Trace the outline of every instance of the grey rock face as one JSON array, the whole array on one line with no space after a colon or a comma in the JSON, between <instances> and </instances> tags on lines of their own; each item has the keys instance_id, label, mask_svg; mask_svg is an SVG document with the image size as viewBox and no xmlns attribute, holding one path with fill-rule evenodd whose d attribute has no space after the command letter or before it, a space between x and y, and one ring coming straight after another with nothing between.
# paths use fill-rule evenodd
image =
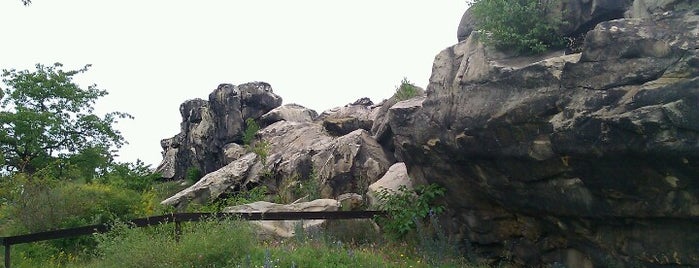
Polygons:
<instances>
[{"instance_id":1,"label":"grey rock face","mask_svg":"<svg viewBox=\"0 0 699 268\"><path fill-rule=\"evenodd\" d=\"M228 207L223 210L223 212L308 212L331 211L337 211L340 206L339 200L329 199L318 199L311 201L292 204L278 204L261 201L243 205ZM279 237L293 237L299 225L305 230L317 229L322 228L327 220L286 220L284 221L252 221L252 223L258 227L258 233L265 235Z\"/></svg>"},{"instance_id":2,"label":"grey rock face","mask_svg":"<svg viewBox=\"0 0 699 268\"><path fill-rule=\"evenodd\" d=\"M206 175L193 185L169 198L161 202L161 204L182 208L191 202L196 202L203 203L213 200L222 194L231 191L232 188L237 187L244 186L252 181L255 181L260 175L262 168L257 155L253 153L249 153L244 156L229 164L224 167Z\"/></svg>"},{"instance_id":3,"label":"grey rock face","mask_svg":"<svg viewBox=\"0 0 699 268\"><path fill-rule=\"evenodd\" d=\"M257 144L267 144L266 158L258 157L252 152L234 160L224 167L208 174L195 184L161 203L182 208L190 202L204 202L215 199L223 193L230 193L262 184L267 186L273 192L280 192L286 184L307 184L308 180L314 180L310 185L318 185L316 194L325 198L333 198L345 193L356 192L366 192L369 185L379 179L388 169L394 161L372 137L367 131L360 129L339 137L330 136L320 124L309 122L297 122L281 120L259 131ZM237 151L236 146L230 144L225 148Z\"/></svg>"},{"instance_id":4,"label":"grey rock face","mask_svg":"<svg viewBox=\"0 0 699 268\"><path fill-rule=\"evenodd\" d=\"M366 192L368 185L379 179L388 169L393 162L393 158L364 130L356 130L344 136L334 137L328 134L320 124L314 123L301 123L285 121L280 121L260 131L260 139L266 141L270 144L270 150L267 159L266 166L271 168L271 172L278 178L291 178L295 177L301 179L310 178L312 172L318 183L321 196L326 198L335 197L340 194L351 192ZM271 184L272 188L279 186Z\"/></svg>"},{"instance_id":5,"label":"grey rock face","mask_svg":"<svg viewBox=\"0 0 699 268\"><path fill-rule=\"evenodd\" d=\"M693 223L699 211L699 140L699 17L693 12L672 12L650 19L624 19L602 22L587 34L581 55L549 55L543 59L498 59L481 46L477 40L469 39L445 50L436 57L426 99L399 103L391 108L390 126L394 135L397 158L404 161L412 178L437 183L447 188L448 218L453 237L471 245L486 256L510 255L515 266L543 266L556 262L572 267L620 265L626 267L637 264L648 267L673 266L699 266L699 256L692 246L699 244L699 227Z\"/></svg>"},{"instance_id":6,"label":"grey rock face","mask_svg":"<svg viewBox=\"0 0 699 268\"><path fill-rule=\"evenodd\" d=\"M263 127L270 125L274 123L282 120L295 122L311 122L319 115L315 111L302 106L297 104L287 104L282 106L278 107L263 115L260 119L260 125Z\"/></svg>"},{"instance_id":7,"label":"grey rock face","mask_svg":"<svg viewBox=\"0 0 699 268\"><path fill-rule=\"evenodd\" d=\"M224 146L233 143L241 143L242 132L245 128L245 119L250 118L257 119L264 114L281 105L282 99L273 93L270 85L263 82L253 82L236 86L229 84L220 84L209 96L209 100L195 99L184 102L180 107L182 122L180 126L181 132L172 138L161 141L164 159L156 170L166 179L183 179L188 168L197 168L205 174L215 171L229 163L231 159L226 157Z\"/></svg>"},{"instance_id":8,"label":"grey rock face","mask_svg":"<svg viewBox=\"0 0 699 268\"><path fill-rule=\"evenodd\" d=\"M558 9L553 14L559 16L565 23L560 30L560 33L565 36L574 36L578 34L584 33L593 28L597 24L601 22L624 17L624 14L631 5L631 1L625 0L562 0Z\"/></svg>"},{"instance_id":9,"label":"grey rock face","mask_svg":"<svg viewBox=\"0 0 699 268\"><path fill-rule=\"evenodd\" d=\"M408 175L405 163L400 162L391 166L387 172L377 181L370 185L366 194L370 207L378 208L380 200L377 197L380 192L386 190L396 192L401 186L405 186L409 190L413 190L413 182Z\"/></svg>"},{"instance_id":10,"label":"grey rock face","mask_svg":"<svg viewBox=\"0 0 699 268\"><path fill-rule=\"evenodd\" d=\"M695 10L699 8L699 4L695 1L691 0L634 0L632 7L626 14L627 17L636 18L651 18L655 14L660 14L664 13L668 11L687 10Z\"/></svg>"},{"instance_id":11,"label":"grey rock face","mask_svg":"<svg viewBox=\"0 0 699 268\"><path fill-rule=\"evenodd\" d=\"M467 9L464 13L460 21L457 31L457 38L458 42L460 42L466 39L476 27L476 23L470 11L470 9Z\"/></svg>"},{"instance_id":12,"label":"grey rock face","mask_svg":"<svg viewBox=\"0 0 699 268\"><path fill-rule=\"evenodd\" d=\"M337 107L324 112L316 118L316 121L322 122L323 125L329 133L335 136L342 136L358 129L363 129L369 131L371 131L376 115L376 107L368 98L364 98L358 100L351 104L346 105L342 107Z\"/></svg>"}]
</instances>

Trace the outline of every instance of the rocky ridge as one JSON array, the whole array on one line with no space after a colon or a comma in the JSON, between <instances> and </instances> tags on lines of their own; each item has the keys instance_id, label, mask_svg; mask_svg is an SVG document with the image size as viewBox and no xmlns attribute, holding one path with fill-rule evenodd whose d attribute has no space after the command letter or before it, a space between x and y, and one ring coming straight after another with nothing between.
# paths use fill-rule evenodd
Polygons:
<instances>
[{"instance_id":1,"label":"rocky ridge","mask_svg":"<svg viewBox=\"0 0 699 268\"><path fill-rule=\"evenodd\" d=\"M699 227L696 223L699 213L699 93L699 7L691 0L647 1L562 0L559 11L570 22L560 33L586 35L580 53L567 55L559 50L537 56L515 57L493 50L480 43L467 10L457 33L461 42L440 52L435 58L430 82L424 95L404 101L389 99L376 105L367 98L320 114L296 104L283 105L267 84L259 82L235 86L227 84L220 86L205 100L190 100L181 105L182 132L162 142L165 157L159 169L165 178L181 179L191 167L207 173L198 183L163 202L177 207L192 202L203 202L242 189L264 184L277 193L288 187L316 184L319 198L335 198L347 193L363 193L401 178L403 184L437 183L447 189L447 211L440 219L454 240L483 260L520 267L551 267L556 264L572 267L699 267ZM244 145L241 139L247 117L258 120L262 127L252 144ZM261 146L267 149L263 155L248 152Z\"/></svg>"}]
</instances>

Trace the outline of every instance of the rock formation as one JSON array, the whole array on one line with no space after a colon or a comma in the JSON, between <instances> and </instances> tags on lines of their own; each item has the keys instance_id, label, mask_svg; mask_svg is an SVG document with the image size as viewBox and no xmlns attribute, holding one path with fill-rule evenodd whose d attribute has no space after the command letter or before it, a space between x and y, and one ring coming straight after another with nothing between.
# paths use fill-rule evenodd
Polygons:
<instances>
[{"instance_id":1,"label":"rock formation","mask_svg":"<svg viewBox=\"0 0 699 268\"><path fill-rule=\"evenodd\" d=\"M521 267L655 267L699 267L699 180L699 5L693 0L636 1L563 0L555 11L571 22L558 30L563 34L585 34L580 53L567 55L561 50L534 56L511 57L481 44L467 11L458 30L459 43L438 53L425 95L402 101L391 98L378 104L365 99L319 114L298 105L279 106L281 101L267 84L221 85L207 100L190 100L181 105L182 133L163 141L164 159L158 170L167 178L182 178L188 167L196 167L208 174L191 187L163 202L174 206L214 199L237 190L264 185L277 194L287 187L317 185L313 190L322 199L357 195L346 193L366 193L379 178L400 177L414 184L435 183L447 188L441 222L453 239L481 260ZM262 127L251 144L243 147L241 138L246 118L258 119Z\"/></svg>"},{"instance_id":2,"label":"rock formation","mask_svg":"<svg viewBox=\"0 0 699 268\"><path fill-rule=\"evenodd\" d=\"M652 2L662 7L646 8L647 12L662 10L660 14L601 22L586 35L581 54L566 55L554 52L535 58L498 58L498 54L481 45L475 32L460 43L443 51L436 57L426 99L393 106L391 111L405 115L390 121L395 140L397 157L406 163L411 177L445 186L448 190L446 200L451 212L445 216L455 237L472 246L483 256L495 261L509 255L507 261L523 266L545 266L558 262L570 267L699 267L699 226L695 223L699 212L699 85L699 17L695 10L683 11L675 8L680 1L638 1L634 4ZM588 4L625 1L580 1Z\"/></svg>"},{"instance_id":3,"label":"rock formation","mask_svg":"<svg viewBox=\"0 0 699 268\"><path fill-rule=\"evenodd\" d=\"M209 96L209 100L195 99L184 102L180 107L180 113L182 117L181 132L173 137L160 141L163 149L163 160L156 170L166 179L180 179L184 178L188 169L192 168L197 169L205 174L215 171L224 166L231 160L226 154L234 143L241 144L242 133L245 128L245 120L249 118L258 119L264 114L281 105L282 99L273 92L269 84L262 82L253 82L236 86L229 84L220 84Z\"/></svg>"},{"instance_id":4,"label":"rock formation","mask_svg":"<svg viewBox=\"0 0 699 268\"><path fill-rule=\"evenodd\" d=\"M257 212L308 212L331 211L337 211L340 206L340 201L333 199L318 199L311 201L284 205L261 201L243 205L229 207L224 209L223 212L234 212L238 213ZM280 237L292 237L296 234L296 230L300 227L307 231L314 228L320 228L327 220L284 220L282 221L253 221L251 222L259 227L259 232L264 235Z\"/></svg>"},{"instance_id":5,"label":"rock formation","mask_svg":"<svg viewBox=\"0 0 699 268\"><path fill-rule=\"evenodd\" d=\"M207 174L195 184L161 203L182 208L191 202L204 202L213 200L224 194L264 184L274 193L283 193L283 188L295 185L316 185L317 189L313 189L320 197L333 198L345 193L366 192L369 185L379 179L395 161L392 155L385 150L371 135L366 129L358 128L342 135L328 131L322 122L328 118L345 118L353 113L332 110L326 113L314 121L309 121L307 116L315 113L297 105L285 105L260 116L266 124L272 123L258 131L256 140L245 148L236 144L228 144L222 148L207 147L207 155L221 155L230 162ZM162 166L175 161L166 158L174 154L166 150ZM367 104L360 103L344 107L350 110L355 106L363 107ZM363 117L368 117L367 113L359 115Z\"/></svg>"}]
</instances>

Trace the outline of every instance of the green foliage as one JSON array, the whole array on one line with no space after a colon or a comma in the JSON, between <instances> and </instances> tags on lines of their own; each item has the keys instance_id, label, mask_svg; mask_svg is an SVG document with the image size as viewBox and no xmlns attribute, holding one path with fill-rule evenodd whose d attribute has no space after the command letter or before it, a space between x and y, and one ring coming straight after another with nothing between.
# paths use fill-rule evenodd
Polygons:
<instances>
[{"instance_id":1,"label":"green foliage","mask_svg":"<svg viewBox=\"0 0 699 268\"><path fill-rule=\"evenodd\" d=\"M152 190L155 181L160 178L160 174L152 172L150 166L139 160L134 163L112 163L102 170L102 174L96 178L98 182L111 185L116 187L123 188L139 192L144 192Z\"/></svg>"},{"instance_id":2,"label":"green foliage","mask_svg":"<svg viewBox=\"0 0 699 268\"><path fill-rule=\"evenodd\" d=\"M225 208L230 206L234 206L252 203L254 202L266 200L268 189L266 186L258 186L248 190L240 191L227 197L217 199L204 205L190 204L189 209L194 212L221 212Z\"/></svg>"},{"instance_id":3,"label":"green foliage","mask_svg":"<svg viewBox=\"0 0 699 268\"><path fill-rule=\"evenodd\" d=\"M117 224L112 232L98 236L97 258L87 264L88 267L324 267L432 267L417 254L403 245L369 245L361 247L351 247L347 244L324 237L312 236L305 239L279 240L262 240L256 237L249 224L233 220L184 223L179 242L175 241L173 234L174 227L170 224L155 227L132 229L123 224ZM460 263L451 262L441 267L470 267Z\"/></svg>"},{"instance_id":4,"label":"green foliage","mask_svg":"<svg viewBox=\"0 0 699 268\"><path fill-rule=\"evenodd\" d=\"M106 91L98 89L95 84L83 89L72 80L75 75L86 72L90 65L78 70L64 71L60 62L50 66L37 64L35 71L24 70L18 71L14 69L2 71L2 81L6 86L3 90L4 95L0 105L0 151L3 157L4 168L10 171L33 173L57 159L69 159L73 156L98 148L103 149L118 148L125 143L121 133L113 128L118 119L131 118L128 114L117 112L108 113L101 117L93 114L95 100L107 95Z\"/></svg>"},{"instance_id":5,"label":"green foliage","mask_svg":"<svg viewBox=\"0 0 699 268\"><path fill-rule=\"evenodd\" d=\"M144 215L148 212L148 208L143 206L144 202L140 193L132 190L95 182L90 184L66 182L59 183L44 179L37 179L27 180L25 176L17 175L12 184L2 187L10 191L7 202L3 208L3 216L13 224L16 232L35 232L61 228L67 228L107 222L116 219L126 219Z\"/></svg>"},{"instance_id":6,"label":"green foliage","mask_svg":"<svg viewBox=\"0 0 699 268\"><path fill-rule=\"evenodd\" d=\"M394 93L394 97L399 101L407 100L420 95L421 93L419 88L412 83L405 77L402 80L400 85L396 88L396 92Z\"/></svg>"},{"instance_id":7,"label":"green foliage","mask_svg":"<svg viewBox=\"0 0 699 268\"><path fill-rule=\"evenodd\" d=\"M560 18L551 17L549 11L553 6L555 0L474 0L471 7L472 14L477 22L476 27L481 31L484 42L502 50L510 50L522 54L534 54L541 53L551 48L562 48L565 44L565 39L556 32L562 23Z\"/></svg>"},{"instance_id":8,"label":"green foliage","mask_svg":"<svg viewBox=\"0 0 699 268\"><path fill-rule=\"evenodd\" d=\"M259 156L261 160L262 163L265 163L270 151L270 144L266 141L258 141L260 142L256 142L252 148L252 152Z\"/></svg>"},{"instance_id":9,"label":"green foliage","mask_svg":"<svg viewBox=\"0 0 699 268\"><path fill-rule=\"evenodd\" d=\"M298 175L291 176L283 179L280 183L277 193L277 202L287 204L295 201L301 198L305 198L306 202L320 198L320 188L317 176L315 170L311 170L310 174L305 179Z\"/></svg>"},{"instance_id":10,"label":"green foliage","mask_svg":"<svg viewBox=\"0 0 699 268\"><path fill-rule=\"evenodd\" d=\"M58 229L76 227L108 222L117 219L130 219L144 216L153 211L153 205L149 192L140 192L108 184L59 181L55 179L40 177L35 173L30 180L27 174L20 173L12 175L12 179L3 180L0 195L3 201L0 207L0 235L16 235ZM84 255L84 251L96 246L93 238L89 236L60 239L14 247L16 259L31 263L34 260L62 262L74 260Z\"/></svg>"},{"instance_id":11,"label":"green foliage","mask_svg":"<svg viewBox=\"0 0 699 268\"><path fill-rule=\"evenodd\" d=\"M203 176L201 170L195 167L191 167L187 169L185 177L186 180L191 182L194 183L198 182L202 177Z\"/></svg>"},{"instance_id":12,"label":"green foliage","mask_svg":"<svg viewBox=\"0 0 699 268\"><path fill-rule=\"evenodd\" d=\"M459 253L458 247L454 242L449 240L446 234L438 220L436 213L429 213L429 224L416 220L416 229L418 237L419 251L423 254L423 258L428 261L429 264L436 266L443 265L447 262L463 258ZM467 254L471 254L471 252L467 250Z\"/></svg>"},{"instance_id":13,"label":"green foliage","mask_svg":"<svg viewBox=\"0 0 699 268\"><path fill-rule=\"evenodd\" d=\"M415 222L424 220L430 213L439 214L444 210L444 206L434 204L435 198L445 195L445 189L435 184L421 185L415 188L415 191L409 190L406 186L402 185L395 191L383 189L378 193L379 204L379 208L388 212L388 216L384 218L381 217L377 219L387 234L394 238L400 238L416 228Z\"/></svg>"},{"instance_id":14,"label":"green foliage","mask_svg":"<svg viewBox=\"0 0 699 268\"><path fill-rule=\"evenodd\" d=\"M148 229L140 228L130 228L124 224L116 224L114 229L110 233L96 235L98 242L98 257L90 267L231 267L236 263L240 263L247 254L256 249L248 247L256 242L255 237L249 226L244 223L230 220L224 221L211 221L183 224L182 233L178 243L173 235L174 228L171 224L152 227Z\"/></svg>"},{"instance_id":15,"label":"green foliage","mask_svg":"<svg viewBox=\"0 0 699 268\"><path fill-rule=\"evenodd\" d=\"M244 145L250 145L255 138L256 133L260 130L260 126L257 123L253 118L247 118L245 122L246 126L246 128L243 134L242 140Z\"/></svg>"}]
</instances>

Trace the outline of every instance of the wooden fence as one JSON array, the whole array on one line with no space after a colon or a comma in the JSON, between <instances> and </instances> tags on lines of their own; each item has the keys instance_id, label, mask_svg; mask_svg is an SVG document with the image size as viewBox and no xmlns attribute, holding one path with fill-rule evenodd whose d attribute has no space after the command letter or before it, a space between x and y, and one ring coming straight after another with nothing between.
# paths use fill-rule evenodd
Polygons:
<instances>
[{"instance_id":1,"label":"wooden fence","mask_svg":"<svg viewBox=\"0 0 699 268\"><path fill-rule=\"evenodd\" d=\"M324 219L330 220L347 219L357 219L372 218L376 216L385 215L385 211L321 211L319 212L273 212L225 213L179 213L135 219L126 222L135 227L144 227L167 223L175 223L175 233L180 234L180 222L194 222L206 219L223 219L234 218L244 220L301 220ZM108 224L99 224L72 228L48 231L36 233L5 237L0 237L0 242L4 247L4 264L6 268L10 268L11 262L10 254L12 245L80 236L106 232L110 229Z\"/></svg>"}]
</instances>

